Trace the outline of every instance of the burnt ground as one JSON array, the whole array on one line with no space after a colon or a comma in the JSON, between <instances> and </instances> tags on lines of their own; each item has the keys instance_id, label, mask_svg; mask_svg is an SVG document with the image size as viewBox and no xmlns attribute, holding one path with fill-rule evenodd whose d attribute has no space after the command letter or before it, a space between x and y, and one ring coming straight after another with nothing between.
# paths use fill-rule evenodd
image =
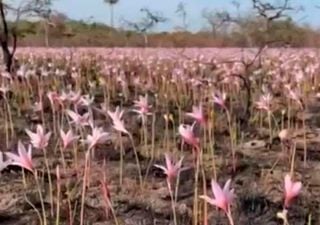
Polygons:
<instances>
[{"instance_id":1,"label":"burnt ground","mask_svg":"<svg viewBox=\"0 0 320 225\"><path fill-rule=\"evenodd\" d=\"M283 224L275 215L282 209L283 197L283 176L290 171L289 157L291 153L283 149L279 141L275 137L273 143L268 143L268 131L264 129L249 129L243 132L243 138L236 147L236 171L232 169L227 130L222 127L215 134L215 160L216 170L213 169L209 143L203 147L203 157L202 168L205 173L201 173L198 186L199 194L203 194L204 185L211 196L210 180L214 177L215 170L220 184L225 182L228 178L232 178L232 186L235 190L236 198L232 207L233 215L237 225L262 225ZM145 147L139 143L139 134L134 134L135 140L139 155L144 182L143 190L139 188L137 168L131 142L124 136L122 137L125 151L123 185L119 186L119 162L120 158L119 139L116 135L109 143L98 146L92 159L85 199L85 224L95 225L102 224L115 224L110 212L106 213L100 185L100 181L103 176L110 190L112 203L119 224L146 225L153 224L166 225L173 224L170 197L162 171L152 166L154 164L164 164L163 153L167 151L160 141L163 135L162 130L157 135L155 146L156 153L154 158L144 150L152 148L150 143ZM319 160L320 132L316 129L308 129L307 141L308 145L308 158L307 165L303 166L303 140L300 129L296 129L293 142L296 142L295 179L303 182L303 190L290 209L288 217L291 225L308 224L309 219L314 224L319 224L320 187ZM2 225L39 224L37 215L33 207L41 211L40 200L33 175L26 171L26 185L23 184L21 168L10 166L1 173L0 184L0 220ZM70 204L74 213L74 224L79 224L81 193L83 184L84 156L85 148L80 145L77 149L78 153L78 162L75 166L71 150L64 153L67 166L63 170L60 152L55 150L56 139L53 139L48 150L49 159L51 170L50 176L53 181L54 209L59 202L61 218L59 224L70 224ZM185 155L184 164L188 168L181 173L176 208L179 224L192 224L193 219L194 179L194 170L191 150L186 146L182 147L177 135L177 143L170 143L169 151L174 151L177 156L181 151ZM40 178L41 188L50 224L55 224L55 216L50 217L50 208L48 174L45 170L43 152L34 150L33 157ZM15 115L16 140L11 143L10 148L6 150L4 138L1 145L4 151L15 149L17 139L28 140L24 132L24 128L30 128L38 122L36 118L27 114L23 116ZM213 225L227 224L226 218L222 212L208 205L208 224ZM59 201L55 198L57 194L55 169L57 164L61 166L61 192ZM129 116L126 120L129 130L139 129L139 124L133 116ZM199 200L199 218L203 218L204 208L203 200ZM309 126L317 126L316 113L309 118ZM163 126L164 121L160 119L156 127ZM202 132L197 128L198 135ZM102 116L101 123L105 122ZM1 137L5 136L2 131Z\"/></svg>"}]
</instances>

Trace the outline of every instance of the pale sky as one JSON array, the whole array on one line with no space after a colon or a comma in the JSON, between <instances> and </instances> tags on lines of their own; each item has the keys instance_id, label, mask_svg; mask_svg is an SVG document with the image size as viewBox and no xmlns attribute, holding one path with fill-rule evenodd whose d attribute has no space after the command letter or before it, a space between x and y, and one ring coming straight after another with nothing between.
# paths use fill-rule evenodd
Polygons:
<instances>
[{"instance_id":1,"label":"pale sky","mask_svg":"<svg viewBox=\"0 0 320 225\"><path fill-rule=\"evenodd\" d=\"M177 6L179 2L185 2L187 13L187 21L190 29L194 31L203 28L206 22L202 17L202 13L204 9L211 10L219 10L224 9L234 11L234 7L231 3L232 0L119 0L119 2L115 7L115 23L117 26L121 26L122 17L126 19L126 20L135 21L139 20L142 16L140 9L147 6L150 10L161 12L165 17L169 19L165 24L158 25L157 30L171 30L175 27L181 25L181 20L175 13ZM109 24L110 17L108 5L102 0L55 0L54 9L67 14L70 18L75 19L90 20ZM293 6L303 6L305 11L293 14L293 18L301 23L307 23L317 28L320 28L320 10L315 7L316 5L320 6L320 0L291 0ZM241 10L247 13L250 9L250 4L251 0L238 0L241 4ZM276 2L281 0L272 0L268 2Z\"/></svg>"}]
</instances>

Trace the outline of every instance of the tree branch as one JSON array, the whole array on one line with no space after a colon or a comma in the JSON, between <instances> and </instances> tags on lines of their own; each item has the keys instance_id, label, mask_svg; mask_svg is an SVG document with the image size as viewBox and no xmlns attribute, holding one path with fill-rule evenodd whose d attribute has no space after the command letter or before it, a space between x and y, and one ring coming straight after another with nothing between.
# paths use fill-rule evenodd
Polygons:
<instances>
[{"instance_id":1,"label":"tree branch","mask_svg":"<svg viewBox=\"0 0 320 225\"><path fill-rule=\"evenodd\" d=\"M3 0L0 0L0 13L3 29L4 31L2 35L4 36L2 42L7 42L8 40L9 30L8 32L8 27L4 11L4 5L2 1Z\"/></svg>"}]
</instances>

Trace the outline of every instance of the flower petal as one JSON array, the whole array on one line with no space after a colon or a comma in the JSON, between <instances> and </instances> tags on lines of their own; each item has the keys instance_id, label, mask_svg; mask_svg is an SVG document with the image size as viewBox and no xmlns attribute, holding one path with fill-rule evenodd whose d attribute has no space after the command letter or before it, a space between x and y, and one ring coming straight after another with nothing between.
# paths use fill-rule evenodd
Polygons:
<instances>
[{"instance_id":1,"label":"flower petal","mask_svg":"<svg viewBox=\"0 0 320 225\"><path fill-rule=\"evenodd\" d=\"M12 160L14 162L9 163L13 165L13 163L18 162L22 161L21 160L20 157L15 154L14 154L10 152L6 152L5 154L8 158Z\"/></svg>"},{"instance_id":2,"label":"flower petal","mask_svg":"<svg viewBox=\"0 0 320 225\"><path fill-rule=\"evenodd\" d=\"M211 181L212 191L214 195L215 199L217 199L218 202L219 200L224 198L224 193L220 186L219 185L216 181L213 180Z\"/></svg>"},{"instance_id":3,"label":"flower petal","mask_svg":"<svg viewBox=\"0 0 320 225\"><path fill-rule=\"evenodd\" d=\"M165 156L166 166L169 171L172 171L173 167L172 162L170 158L170 155L167 153L165 153Z\"/></svg>"},{"instance_id":4,"label":"flower petal","mask_svg":"<svg viewBox=\"0 0 320 225\"><path fill-rule=\"evenodd\" d=\"M231 179L228 179L225 184L223 190L224 193L228 193L230 189L231 181Z\"/></svg>"},{"instance_id":5,"label":"flower petal","mask_svg":"<svg viewBox=\"0 0 320 225\"><path fill-rule=\"evenodd\" d=\"M214 199L204 195L200 195L202 196L198 196L202 199L203 199L210 204L214 206L215 206L219 207L217 202L216 199Z\"/></svg>"},{"instance_id":6,"label":"flower petal","mask_svg":"<svg viewBox=\"0 0 320 225\"><path fill-rule=\"evenodd\" d=\"M296 196L299 194L302 188L302 183L300 182L295 182L292 187L292 193Z\"/></svg>"},{"instance_id":7,"label":"flower petal","mask_svg":"<svg viewBox=\"0 0 320 225\"><path fill-rule=\"evenodd\" d=\"M165 174L169 173L168 172L167 168L165 168L165 167L161 165L155 164L154 167L158 168L164 171Z\"/></svg>"},{"instance_id":8,"label":"flower petal","mask_svg":"<svg viewBox=\"0 0 320 225\"><path fill-rule=\"evenodd\" d=\"M34 133L28 129L25 129L25 131L30 138L32 140L37 138L39 136L35 133Z\"/></svg>"},{"instance_id":9,"label":"flower petal","mask_svg":"<svg viewBox=\"0 0 320 225\"><path fill-rule=\"evenodd\" d=\"M28 147L28 158L31 162L32 158L32 147L30 144Z\"/></svg>"},{"instance_id":10,"label":"flower petal","mask_svg":"<svg viewBox=\"0 0 320 225\"><path fill-rule=\"evenodd\" d=\"M179 169L181 173L182 170L181 168L182 166L182 162L184 158L185 157L181 157L181 158L176 164L174 167L176 168L174 169L178 171Z\"/></svg>"},{"instance_id":11,"label":"flower petal","mask_svg":"<svg viewBox=\"0 0 320 225\"><path fill-rule=\"evenodd\" d=\"M26 150L24 145L23 145L21 141L19 141L18 144L18 153L21 158L25 158L28 157L28 154Z\"/></svg>"}]
</instances>

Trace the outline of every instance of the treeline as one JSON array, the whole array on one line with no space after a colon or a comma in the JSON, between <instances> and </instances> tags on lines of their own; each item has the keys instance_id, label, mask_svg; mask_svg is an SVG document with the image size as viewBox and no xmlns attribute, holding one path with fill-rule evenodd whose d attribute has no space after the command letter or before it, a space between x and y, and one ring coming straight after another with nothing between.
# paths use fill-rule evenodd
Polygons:
<instances>
[{"instance_id":1,"label":"treeline","mask_svg":"<svg viewBox=\"0 0 320 225\"><path fill-rule=\"evenodd\" d=\"M179 31L156 33L155 32L143 33L134 30L118 29L111 28L106 25L97 23L89 23L82 21L76 21L60 16L48 24L43 21L32 22L30 21L20 21L17 29L19 37L18 42L19 46L43 46L58 47L62 46L73 47L79 46L112 47L216 47L255 47L267 44L274 47L286 46L297 47L320 47L320 31L307 26L298 25L293 20L289 19L273 21L268 25L268 29L264 29L265 25L262 20L255 18L248 18L235 25L228 25L214 29L208 28L198 32L194 33L180 29Z\"/></svg>"}]
</instances>

